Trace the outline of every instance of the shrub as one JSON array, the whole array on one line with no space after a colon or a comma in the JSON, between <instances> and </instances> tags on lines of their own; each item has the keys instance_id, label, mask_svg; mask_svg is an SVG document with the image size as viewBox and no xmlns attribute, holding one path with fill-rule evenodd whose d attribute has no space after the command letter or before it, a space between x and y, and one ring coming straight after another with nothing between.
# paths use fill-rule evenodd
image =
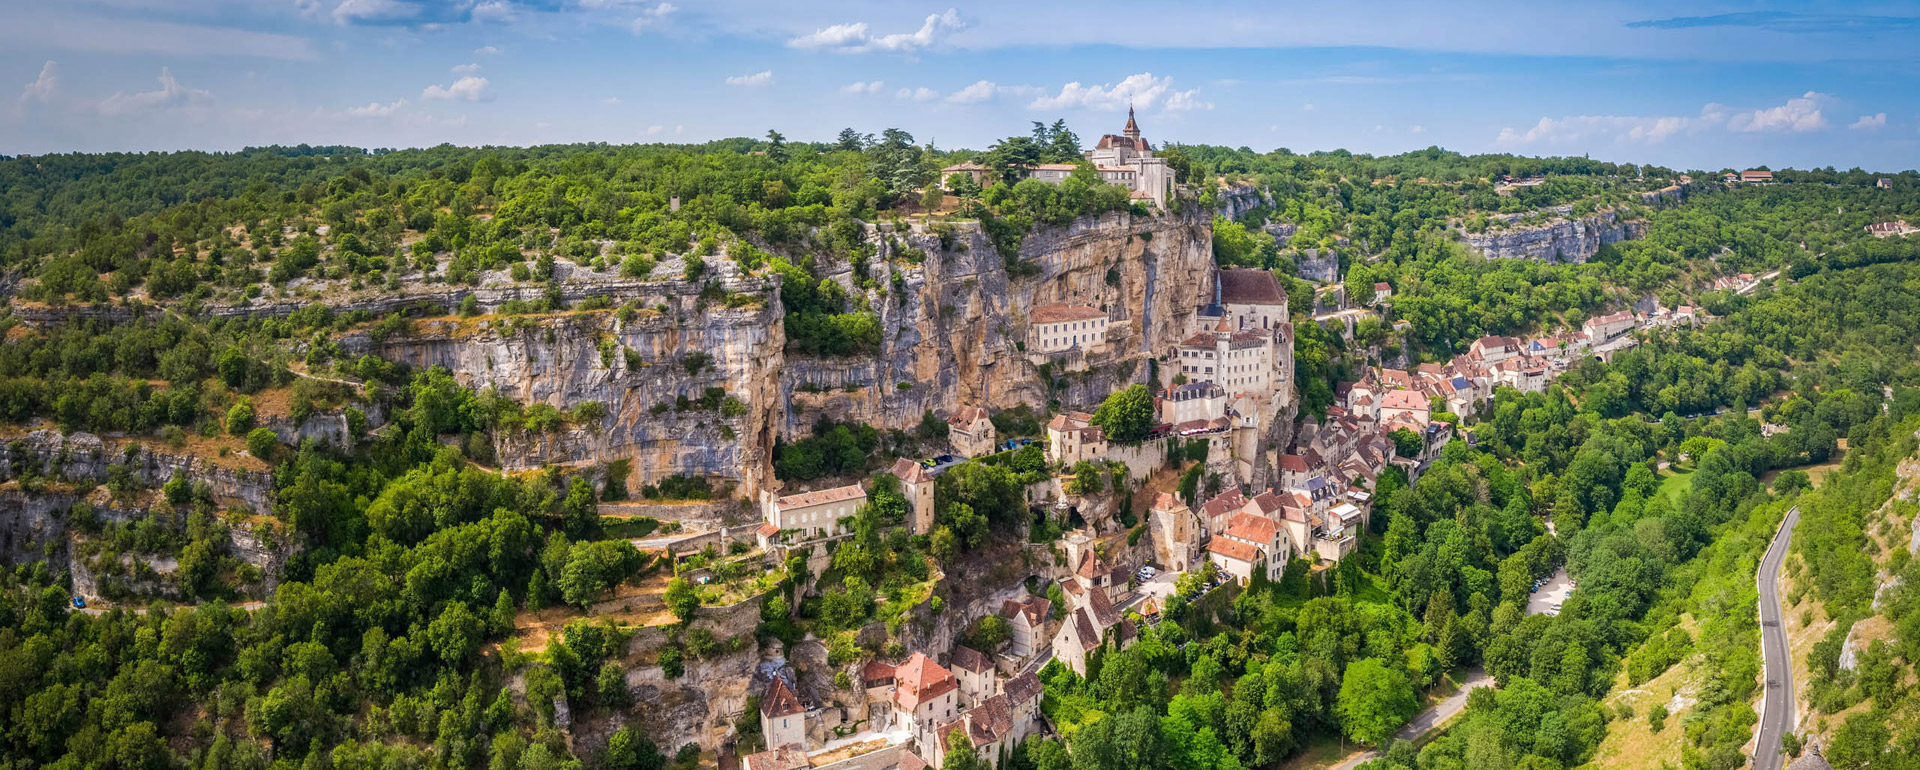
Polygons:
<instances>
[{"instance_id":1,"label":"shrub","mask_svg":"<svg viewBox=\"0 0 1920 770\"><path fill-rule=\"evenodd\" d=\"M262 427L254 429L247 434L247 446L249 453L264 461L271 461L273 454L279 445L278 435L269 429Z\"/></svg>"}]
</instances>

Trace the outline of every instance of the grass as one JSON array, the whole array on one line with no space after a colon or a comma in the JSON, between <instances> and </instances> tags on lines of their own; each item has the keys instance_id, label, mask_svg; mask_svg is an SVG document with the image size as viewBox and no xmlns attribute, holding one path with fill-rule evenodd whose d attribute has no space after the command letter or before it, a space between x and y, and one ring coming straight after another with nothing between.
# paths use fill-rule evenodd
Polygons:
<instances>
[{"instance_id":1,"label":"grass","mask_svg":"<svg viewBox=\"0 0 1920 770\"><path fill-rule=\"evenodd\" d=\"M601 516L600 521L604 537L610 539L636 539L646 537L659 529L660 523L657 519L645 516L633 517Z\"/></svg>"},{"instance_id":2,"label":"grass","mask_svg":"<svg viewBox=\"0 0 1920 770\"><path fill-rule=\"evenodd\" d=\"M1679 470L1675 468L1670 470L1670 474L1662 477L1658 491L1659 495L1665 496L1672 503L1681 503L1690 489L1692 470Z\"/></svg>"}]
</instances>

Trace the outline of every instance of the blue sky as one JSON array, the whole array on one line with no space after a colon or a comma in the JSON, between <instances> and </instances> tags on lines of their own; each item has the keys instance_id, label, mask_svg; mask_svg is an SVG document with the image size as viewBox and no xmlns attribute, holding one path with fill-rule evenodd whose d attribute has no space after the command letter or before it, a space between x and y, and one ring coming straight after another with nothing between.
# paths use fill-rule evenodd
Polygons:
<instances>
[{"instance_id":1,"label":"blue sky","mask_svg":"<svg viewBox=\"0 0 1920 770\"><path fill-rule=\"evenodd\" d=\"M1574 154L1687 168L1852 166L1894 171L1920 167L1920 3L1566 2L1547 0L1309 3L1287 2L778 2L766 0L0 0L0 154L104 150L230 149L269 143L349 144L373 147L570 142L698 141L778 130L793 139L828 139L848 125L869 133L896 126L943 147L980 147L1040 120L1063 118L1085 139L1118 130L1130 99L1150 140L1390 153L1436 145L1466 152Z\"/></svg>"}]
</instances>

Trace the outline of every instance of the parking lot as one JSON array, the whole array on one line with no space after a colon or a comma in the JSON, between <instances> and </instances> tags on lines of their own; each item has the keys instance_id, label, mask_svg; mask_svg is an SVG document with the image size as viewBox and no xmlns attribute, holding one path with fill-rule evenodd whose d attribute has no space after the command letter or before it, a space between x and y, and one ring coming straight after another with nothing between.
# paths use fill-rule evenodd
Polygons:
<instances>
[{"instance_id":1,"label":"parking lot","mask_svg":"<svg viewBox=\"0 0 1920 770\"><path fill-rule=\"evenodd\" d=\"M1558 614L1557 606L1562 604L1571 593L1574 585L1563 566L1536 591L1530 595L1526 611L1528 615L1541 614Z\"/></svg>"}]
</instances>

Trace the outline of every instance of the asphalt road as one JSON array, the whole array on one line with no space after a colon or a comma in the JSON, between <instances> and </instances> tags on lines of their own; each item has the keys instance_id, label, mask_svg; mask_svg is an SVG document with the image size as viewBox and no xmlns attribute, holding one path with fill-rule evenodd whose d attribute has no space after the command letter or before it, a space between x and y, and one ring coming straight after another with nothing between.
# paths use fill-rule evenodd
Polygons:
<instances>
[{"instance_id":1,"label":"asphalt road","mask_svg":"<svg viewBox=\"0 0 1920 770\"><path fill-rule=\"evenodd\" d=\"M1763 558L1758 571L1759 610L1761 623L1765 686L1754 756L1754 770L1779 770L1785 761L1779 749L1780 737L1793 727L1793 686L1789 650L1778 593L1779 574L1799 513L1796 506L1788 512Z\"/></svg>"}]
</instances>

